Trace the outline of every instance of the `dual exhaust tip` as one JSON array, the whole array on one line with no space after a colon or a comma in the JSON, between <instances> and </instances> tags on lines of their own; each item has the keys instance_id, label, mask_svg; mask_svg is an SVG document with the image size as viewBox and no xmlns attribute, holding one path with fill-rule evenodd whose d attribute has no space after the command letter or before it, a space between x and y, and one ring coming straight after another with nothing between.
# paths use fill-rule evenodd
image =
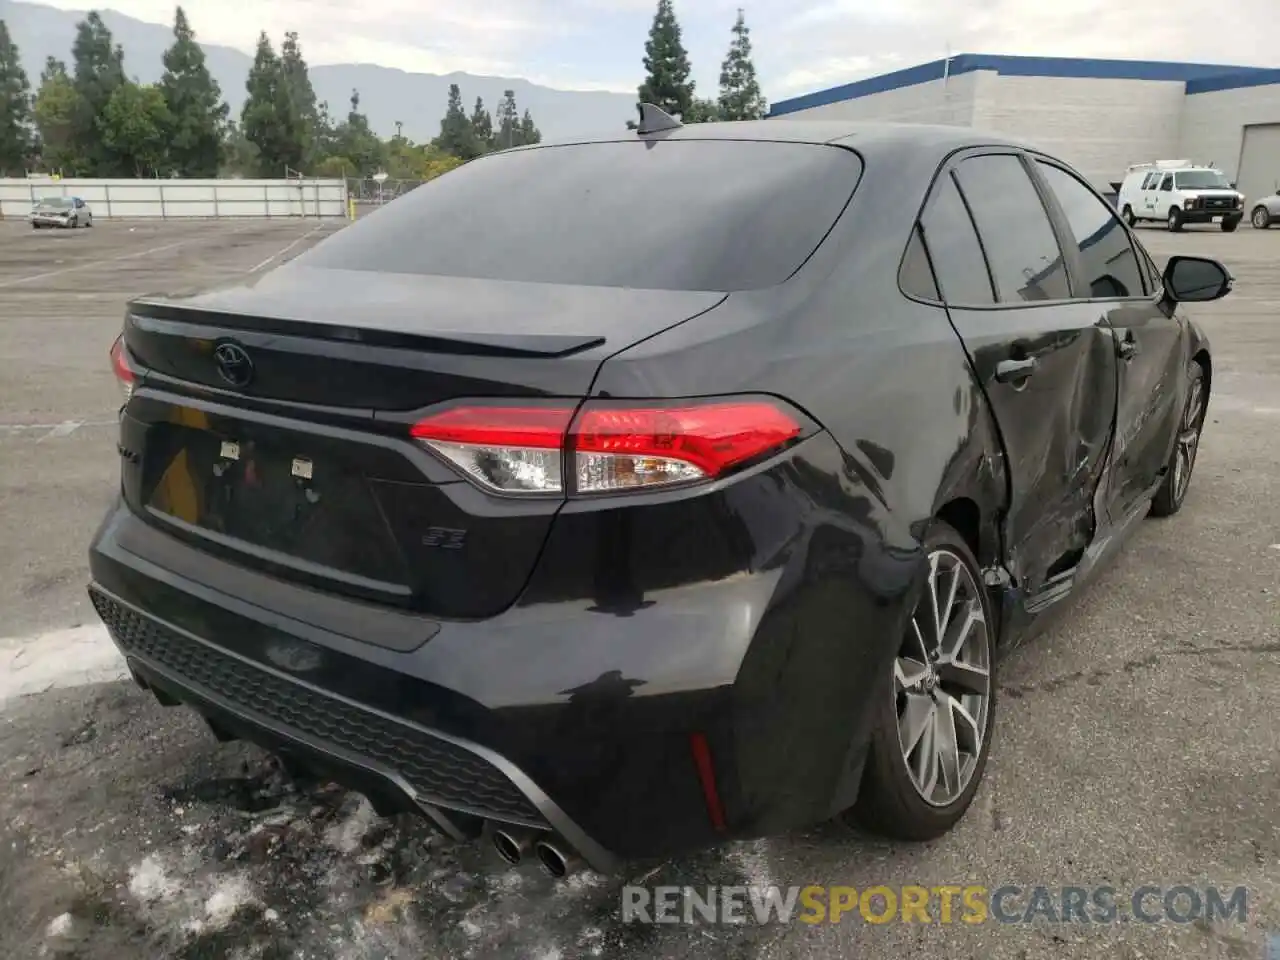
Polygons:
<instances>
[{"instance_id":1,"label":"dual exhaust tip","mask_svg":"<svg viewBox=\"0 0 1280 960\"><path fill-rule=\"evenodd\" d=\"M526 833L500 828L493 831L492 839L494 847L501 859L512 866L518 865L531 853L536 857L544 872L554 879L562 879L582 865L581 859L558 840L543 838L536 834Z\"/></svg>"}]
</instances>

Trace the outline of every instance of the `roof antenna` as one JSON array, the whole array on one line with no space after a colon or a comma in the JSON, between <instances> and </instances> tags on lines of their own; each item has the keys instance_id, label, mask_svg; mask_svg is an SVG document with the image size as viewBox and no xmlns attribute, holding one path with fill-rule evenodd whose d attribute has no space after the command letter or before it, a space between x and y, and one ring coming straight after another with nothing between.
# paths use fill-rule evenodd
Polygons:
<instances>
[{"instance_id":1,"label":"roof antenna","mask_svg":"<svg viewBox=\"0 0 1280 960\"><path fill-rule=\"evenodd\" d=\"M668 114L656 105L642 102L637 104L640 117L637 133L641 135L682 128L683 124L678 120Z\"/></svg>"}]
</instances>

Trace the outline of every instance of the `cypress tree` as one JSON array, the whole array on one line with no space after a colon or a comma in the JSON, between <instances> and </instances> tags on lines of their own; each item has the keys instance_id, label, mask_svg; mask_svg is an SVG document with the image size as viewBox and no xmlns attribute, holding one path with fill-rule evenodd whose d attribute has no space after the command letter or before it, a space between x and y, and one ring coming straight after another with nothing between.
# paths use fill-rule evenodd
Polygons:
<instances>
[{"instance_id":1,"label":"cypress tree","mask_svg":"<svg viewBox=\"0 0 1280 960\"><path fill-rule=\"evenodd\" d=\"M691 68L687 52L682 42L682 32L675 15L672 0L659 0L657 9L645 47L644 66L647 78L638 90L640 101L653 104L672 115L682 117L690 113L694 97L694 83L690 80Z\"/></svg>"},{"instance_id":2,"label":"cypress tree","mask_svg":"<svg viewBox=\"0 0 1280 960\"><path fill-rule=\"evenodd\" d=\"M21 64L18 48L11 38L6 23L0 19L0 174L25 175L27 161L33 150L30 82Z\"/></svg>"},{"instance_id":3,"label":"cypress tree","mask_svg":"<svg viewBox=\"0 0 1280 960\"><path fill-rule=\"evenodd\" d=\"M768 110L760 89L752 56L752 49L749 29L746 25L743 11L740 7L732 31L732 40L721 70L718 104L720 120L749 120L763 118Z\"/></svg>"},{"instance_id":4,"label":"cypress tree","mask_svg":"<svg viewBox=\"0 0 1280 960\"><path fill-rule=\"evenodd\" d=\"M216 177L220 167L224 129L229 108L222 100L219 86L209 73L202 48L198 45L183 8L178 6L175 14L174 43L163 55L164 71L160 84L168 114L168 160L171 170L184 177L203 178Z\"/></svg>"}]
</instances>

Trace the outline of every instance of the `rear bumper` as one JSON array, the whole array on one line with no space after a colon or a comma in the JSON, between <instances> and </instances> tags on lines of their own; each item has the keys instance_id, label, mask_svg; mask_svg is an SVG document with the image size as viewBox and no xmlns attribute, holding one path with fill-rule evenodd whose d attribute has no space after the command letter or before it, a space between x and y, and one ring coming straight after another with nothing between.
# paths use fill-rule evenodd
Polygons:
<instances>
[{"instance_id":1,"label":"rear bumper","mask_svg":"<svg viewBox=\"0 0 1280 960\"><path fill-rule=\"evenodd\" d=\"M708 495L708 512L743 546L747 559L738 575L631 591L622 588L647 579L626 561L632 524L659 523L664 507L637 501L623 510L558 519L522 601L500 616L477 622L436 622L306 589L209 555L150 526L121 503L109 512L89 549L94 604L139 679L255 742L304 752L348 773L350 786L389 793L424 812L456 837L472 833L482 821L556 833L596 869L609 873L625 859L667 856L730 839L783 832L827 817L855 800L868 738L872 697L878 695L925 567L917 544L842 469L843 455L821 434L776 463ZM683 569L677 557L658 556L661 573Z\"/></svg>"}]
</instances>

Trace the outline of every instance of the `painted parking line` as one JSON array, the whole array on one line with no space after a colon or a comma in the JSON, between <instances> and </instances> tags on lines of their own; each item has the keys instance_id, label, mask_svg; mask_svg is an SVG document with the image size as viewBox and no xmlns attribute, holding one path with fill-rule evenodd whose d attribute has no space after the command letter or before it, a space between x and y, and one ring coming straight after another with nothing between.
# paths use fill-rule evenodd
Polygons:
<instances>
[{"instance_id":1,"label":"painted parking line","mask_svg":"<svg viewBox=\"0 0 1280 960\"><path fill-rule=\"evenodd\" d=\"M255 273L262 269L289 251L321 230L331 225L327 223L321 223L314 227L306 233L295 239L283 248L265 259L250 269L248 273Z\"/></svg>"},{"instance_id":2,"label":"painted parking line","mask_svg":"<svg viewBox=\"0 0 1280 960\"><path fill-rule=\"evenodd\" d=\"M119 419L105 420L81 420L66 420L55 423L0 423L0 435L39 434L38 442L50 439L60 439L69 437L77 431L84 428L115 427L119 425Z\"/></svg>"},{"instance_id":3,"label":"painted parking line","mask_svg":"<svg viewBox=\"0 0 1280 960\"><path fill-rule=\"evenodd\" d=\"M222 233L200 235L138 251L134 251L103 259L91 261L23 277L0 281L0 288L6 288L29 283L33 283L74 272L112 263L150 256L212 239L219 239L243 233L256 228L258 224L253 225Z\"/></svg>"}]
</instances>

